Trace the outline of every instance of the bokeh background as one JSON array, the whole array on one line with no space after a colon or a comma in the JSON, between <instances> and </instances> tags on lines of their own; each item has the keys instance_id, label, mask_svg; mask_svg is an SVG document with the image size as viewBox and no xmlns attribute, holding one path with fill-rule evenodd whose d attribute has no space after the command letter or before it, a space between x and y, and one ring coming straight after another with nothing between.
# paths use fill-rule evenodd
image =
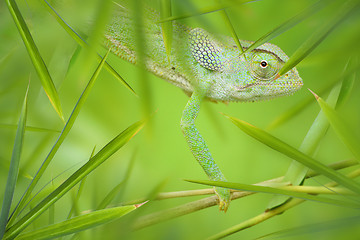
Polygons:
<instances>
[{"instance_id":1,"label":"bokeh background","mask_svg":"<svg viewBox=\"0 0 360 240\"><path fill-rule=\"evenodd\" d=\"M348 59L359 57L360 21L359 11L340 24L297 68L304 82L304 87L292 96L256 103L233 103L227 104L204 102L197 124L214 157L229 181L250 184L284 175L292 160L247 136L219 113L222 112L238 118L264 129L281 115L311 95L307 88L317 92L341 76ZM207 178L191 154L183 137L179 124L181 115L188 98L179 88L149 74L147 79L151 102L150 112L156 112L151 121L139 134L88 177L79 201L79 212L93 209L114 186L124 179L129 164L133 163L128 181L115 200L112 205L145 197L161 185L161 191L176 191L204 188L182 180ZM0 125L0 197L3 194L15 136L16 128L9 126L17 123L25 91L30 80L29 105L27 125L49 129L49 131L27 131L21 159L21 168L14 201L17 202L49 151L63 127L63 123L52 107L44 91L18 32L3 0L0 4ZM99 150L109 141L128 126L144 117L142 105L144 91L134 66L110 54L109 62L139 94L137 98L105 70L103 70L69 135L59 150L38 186L37 191L44 187L35 203L57 186L88 160L94 146ZM137 217L176 206L200 198L194 197L150 202L138 211L112 223L85 232L79 237L86 239L203 239L263 212L272 195L266 194L258 194L232 202L226 215L213 207L134 232L129 232L130 224ZM97 62L91 62L85 68L81 65L86 54L61 27L38 1L17 1L56 86L67 119L96 66ZM232 7L227 10L240 39L255 40L316 1L307 0L299 1L269 0L254 2ZM358 210L344 208L313 202L307 202L283 214L228 238L231 239L252 239L276 231L356 215ZM70 26L80 32L86 32L97 14L101 1L94 0L84 1L49 1ZM289 56L312 34L322 27L334 13L326 8L271 41L282 48ZM296 148L300 145L320 109L314 98L311 104L288 121L269 132ZM331 128L321 143L315 157L324 164L352 158L351 154ZM356 239L360 236L359 223L353 222L340 227L317 232L305 229L305 233L289 237L289 239ZM359 137L360 133L360 85L357 77L349 98L339 111L347 123ZM218 13L211 13L206 15L183 20L186 25L208 27L220 33L229 35ZM70 210L73 197L77 191L77 186L55 205L55 221L63 221ZM44 213L29 229L35 229L48 224L48 213ZM217 1L191 1L200 9L213 6ZM307 184L316 186L327 183L329 179L321 178L306 180ZM180 8L185 11L184 5L173 0L174 16ZM156 8L159 2L152 0L149 4Z\"/></svg>"}]
</instances>

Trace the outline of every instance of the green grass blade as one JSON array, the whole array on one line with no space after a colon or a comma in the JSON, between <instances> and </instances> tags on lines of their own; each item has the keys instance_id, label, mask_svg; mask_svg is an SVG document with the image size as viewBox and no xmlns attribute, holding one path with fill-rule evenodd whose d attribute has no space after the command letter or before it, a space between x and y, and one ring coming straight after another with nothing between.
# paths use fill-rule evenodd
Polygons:
<instances>
[{"instance_id":1,"label":"green grass blade","mask_svg":"<svg viewBox=\"0 0 360 240\"><path fill-rule=\"evenodd\" d=\"M334 205L345 207L356 208L360 208L360 203L349 202L330 198L322 197L305 193L297 192L279 188L268 187L264 186L251 185L238 183L228 182L217 181L201 180L185 180L191 182L205 185L222 187L232 189L244 191L259 192L264 193L284 195L286 196L312 201Z\"/></svg>"},{"instance_id":2,"label":"green grass blade","mask_svg":"<svg viewBox=\"0 0 360 240\"><path fill-rule=\"evenodd\" d=\"M234 28L227 13L225 9L220 12L220 13L222 16L223 20L225 23L227 27L230 32L233 39L237 46L241 51L243 54L244 52L244 50L241 44Z\"/></svg>"},{"instance_id":3,"label":"green grass blade","mask_svg":"<svg viewBox=\"0 0 360 240\"><path fill-rule=\"evenodd\" d=\"M250 52L259 46L269 41L287 31L306 19L320 10L325 6L326 6L325 2L330 2L327 0L321 0L310 6L301 12L290 19L281 24L272 30L268 32L257 40L251 45L246 49L244 53Z\"/></svg>"},{"instance_id":4,"label":"green grass blade","mask_svg":"<svg viewBox=\"0 0 360 240\"><path fill-rule=\"evenodd\" d=\"M22 218L12 226L8 230L5 235L5 239L12 239L18 235L22 231L39 216L52 205L63 196L85 177L94 170L106 160L116 152L129 141L141 130L145 123L145 121L140 121L135 123L126 129L121 133L113 139L85 164L73 174L63 183L55 190L44 199L31 210Z\"/></svg>"},{"instance_id":5,"label":"green grass blade","mask_svg":"<svg viewBox=\"0 0 360 240\"><path fill-rule=\"evenodd\" d=\"M342 87L340 91L339 98L336 107L337 108L343 104L349 97L353 89L356 78L356 72L352 72L352 73L344 77L343 84L342 82ZM358 65L354 60L350 59L348 66L349 70L350 69L354 68L350 66L354 65L354 66Z\"/></svg>"},{"instance_id":6,"label":"green grass blade","mask_svg":"<svg viewBox=\"0 0 360 240\"><path fill-rule=\"evenodd\" d=\"M85 47L83 48L88 47L88 45L86 41L72 28L67 24L49 3L45 0L41 1L45 7L48 11L62 27L80 46ZM135 92L129 84L117 73L115 69L110 66L106 61L104 68L108 71L121 83L129 90L133 93L135 94ZM99 54L98 58L101 59L101 57Z\"/></svg>"},{"instance_id":7,"label":"green grass blade","mask_svg":"<svg viewBox=\"0 0 360 240\"><path fill-rule=\"evenodd\" d=\"M344 3L334 14L333 18L326 22L325 26L317 31L314 32L296 51L290 58L283 66L279 71L278 76L280 76L284 74L290 70L303 60L307 56L323 41L324 41L331 32L343 21L347 18L352 15L351 12L358 8L359 4L357 0L349 0Z\"/></svg>"},{"instance_id":8,"label":"green grass blade","mask_svg":"<svg viewBox=\"0 0 360 240\"><path fill-rule=\"evenodd\" d=\"M22 240L31 239L45 239L56 238L64 236L81 231L114 221L133 211L138 208L138 205L130 205L126 206L123 206L99 210L86 214L55 224L33 231L23 234L17 237L17 239L24 239Z\"/></svg>"},{"instance_id":9,"label":"green grass blade","mask_svg":"<svg viewBox=\"0 0 360 240\"><path fill-rule=\"evenodd\" d=\"M359 194L360 194L360 184L338 172L315 160L309 156L303 153L284 142L279 139L260 129L250 124L238 119L225 115L231 121L238 127L247 134L252 137L273 149L285 155L318 172L338 183Z\"/></svg>"},{"instance_id":10,"label":"green grass blade","mask_svg":"<svg viewBox=\"0 0 360 240\"><path fill-rule=\"evenodd\" d=\"M267 128L268 130L273 129L288 121L294 117L299 113L302 111L311 104L314 103L313 98L310 93L309 95L300 102L297 104L293 106L288 110L282 114L273 121L271 122ZM358 72L360 67L358 63L357 65L351 67L347 70L345 74L343 74L337 79L326 85L326 86L319 90L319 94L324 94L331 90L334 86L345 79L351 78L352 75L356 75L357 70ZM341 92L339 98L339 104L341 101ZM343 87L347 85L347 83L343 86Z\"/></svg>"},{"instance_id":11,"label":"green grass blade","mask_svg":"<svg viewBox=\"0 0 360 240\"><path fill-rule=\"evenodd\" d=\"M40 132L47 132L60 133L60 131L59 130L51 129L36 127L29 126L25 126L25 131ZM18 126L13 124L0 124L0 128L2 128L17 129L18 127Z\"/></svg>"},{"instance_id":12,"label":"green grass blade","mask_svg":"<svg viewBox=\"0 0 360 240\"><path fill-rule=\"evenodd\" d=\"M163 38L164 43L168 59L169 63L170 61L171 49L172 45L173 31L173 23L168 21L169 22L165 22L161 23L162 32ZM171 17L172 13L171 12L171 0L161 0L160 3L160 19Z\"/></svg>"},{"instance_id":13,"label":"green grass blade","mask_svg":"<svg viewBox=\"0 0 360 240\"><path fill-rule=\"evenodd\" d=\"M6 3L12 16L20 34L30 57L34 66L36 70L42 85L49 99L55 110L62 120L64 121L64 118L61 106L59 97L53 82L46 66L35 43L15 1L16 0L5 0Z\"/></svg>"},{"instance_id":14,"label":"green grass blade","mask_svg":"<svg viewBox=\"0 0 360 240\"><path fill-rule=\"evenodd\" d=\"M267 234L257 238L255 239L267 239L282 238L284 239L305 234L313 233L317 233L321 231L327 231L336 229L352 227L356 227L358 224L360 220L360 216L353 216L355 217L351 217L338 219L317 223L313 223L305 225L298 227L287 229Z\"/></svg>"},{"instance_id":15,"label":"green grass blade","mask_svg":"<svg viewBox=\"0 0 360 240\"><path fill-rule=\"evenodd\" d=\"M329 125L330 124L321 110L318 115L309 130L302 143L299 148L300 151L310 156L313 156L314 152L326 133ZM301 184L308 170L308 168L297 161L293 160L284 177L283 182L291 182L291 185L296 186ZM333 88L328 97L327 102L333 106L335 106L337 102L341 86L342 85L338 85ZM281 196L274 196L269 203L268 208L273 208L278 206L284 203L288 198Z\"/></svg>"},{"instance_id":16,"label":"green grass blade","mask_svg":"<svg viewBox=\"0 0 360 240\"><path fill-rule=\"evenodd\" d=\"M44 161L25 192L14 212L12 215L13 220L17 216L18 212L22 209L32 192L39 180L56 153L59 148L67 136L71 129L78 115L88 96L102 68L105 62L108 52L103 59L94 73L80 97L69 118L57 140Z\"/></svg>"},{"instance_id":17,"label":"green grass blade","mask_svg":"<svg viewBox=\"0 0 360 240\"><path fill-rule=\"evenodd\" d=\"M332 127L335 131L338 136L352 153L359 162L360 160L360 142L359 138L355 135L353 130L350 129L346 123L336 111L320 97L313 93L317 100L323 112L324 112Z\"/></svg>"},{"instance_id":18,"label":"green grass blade","mask_svg":"<svg viewBox=\"0 0 360 240\"><path fill-rule=\"evenodd\" d=\"M9 214L12 202L19 171L20 158L24 137L26 123L27 111L27 99L29 87L28 85L19 120L12 154L10 166L7 179L4 196L0 217L0 240L3 237L8 221Z\"/></svg>"},{"instance_id":19,"label":"green grass blade","mask_svg":"<svg viewBox=\"0 0 360 240\"><path fill-rule=\"evenodd\" d=\"M189 13L187 13L177 16L173 16L159 20L157 23L163 23L165 22L178 20L186 18L193 17L218 11L220 11L232 6L237 5L243 4L256 1L257 0L236 0L234 1L226 1L226 3L218 4L217 4L213 6L201 9L193 9L193 11Z\"/></svg>"},{"instance_id":20,"label":"green grass blade","mask_svg":"<svg viewBox=\"0 0 360 240\"><path fill-rule=\"evenodd\" d=\"M133 165L135 161L136 155L136 153L134 153L129 163L124 177L122 181L113 188L105 197L100 203L97 208L98 209L103 209L107 207L115 198L118 194L119 194L120 190L124 189L125 185L127 182L130 176L130 174L132 170Z\"/></svg>"},{"instance_id":21,"label":"green grass blade","mask_svg":"<svg viewBox=\"0 0 360 240\"><path fill-rule=\"evenodd\" d=\"M81 195L86 181L86 176L80 183L76 195L73 200L71 208L69 213L67 219L70 219L72 217L73 213L77 214L78 213L74 210L78 209L78 202ZM89 160L93 157L95 153L95 148L97 147L94 147L90 156Z\"/></svg>"}]
</instances>

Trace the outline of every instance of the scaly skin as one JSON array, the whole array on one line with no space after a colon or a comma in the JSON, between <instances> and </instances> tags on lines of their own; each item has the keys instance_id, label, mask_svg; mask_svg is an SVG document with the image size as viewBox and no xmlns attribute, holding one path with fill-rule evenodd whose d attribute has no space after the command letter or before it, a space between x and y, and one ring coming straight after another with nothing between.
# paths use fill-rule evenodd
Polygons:
<instances>
[{"instance_id":1,"label":"scaly skin","mask_svg":"<svg viewBox=\"0 0 360 240\"><path fill-rule=\"evenodd\" d=\"M136 64L138 56L143 56L146 69L150 72L182 89L191 96L184 110L181 121L181 127L190 149L196 159L211 180L227 181L213 159L205 142L195 125L195 120L198 115L201 103L204 98L214 101L231 102L229 101L251 102L270 99L291 94L300 89L302 85L302 80L295 68L279 78L274 78L288 57L280 48L272 44L267 43L248 53L244 56L230 37L220 36L214 37L204 30L199 28L191 29L179 24L173 24L173 44L169 63L164 44L160 24L154 23L159 20L159 16L154 10L145 9L145 20L141 28L143 32L147 51L142 55L138 55L136 51L136 40L134 23L128 10L120 9L116 14L107 30L105 43L118 56L132 63ZM226 211L230 202L230 190L222 188L215 188L216 194L219 198L219 206L220 210ZM240 40L242 47L246 48L253 42Z\"/></svg>"}]
</instances>

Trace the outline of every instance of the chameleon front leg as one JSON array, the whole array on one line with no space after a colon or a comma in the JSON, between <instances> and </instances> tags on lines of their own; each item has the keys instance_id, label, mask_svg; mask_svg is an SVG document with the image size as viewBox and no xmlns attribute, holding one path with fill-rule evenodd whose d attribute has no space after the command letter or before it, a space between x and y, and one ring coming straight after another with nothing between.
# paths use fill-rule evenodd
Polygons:
<instances>
[{"instance_id":1,"label":"chameleon front leg","mask_svg":"<svg viewBox=\"0 0 360 240\"><path fill-rule=\"evenodd\" d=\"M181 125L182 131L188 144L191 151L195 158L199 163L211 181L226 181L224 176L212 157L210 152L203 138L197 129L195 125L195 120L199 112L201 102L204 97L204 93L198 91L194 91L185 108L181 120ZM214 189L217 196L219 200L219 205L220 211L226 211L230 203L230 190L225 188L215 187Z\"/></svg>"}]
</instances>

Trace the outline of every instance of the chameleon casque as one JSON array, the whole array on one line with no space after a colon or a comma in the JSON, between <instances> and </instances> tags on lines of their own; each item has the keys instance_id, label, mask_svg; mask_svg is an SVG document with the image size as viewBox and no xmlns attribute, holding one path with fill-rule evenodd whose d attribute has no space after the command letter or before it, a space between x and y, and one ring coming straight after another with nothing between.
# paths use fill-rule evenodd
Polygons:
<instances>
[{"instance_id":1,"label":"chameleon casque","mask_svg":"<svg viewBox=\"0 0 360 240\"><path fill-rule=\"evenodd\" d=\"M278 46L266 43L244 55L231 37L223 36L213 36L205 30L198 28L192 29L183 25L173 23L173 39L169 59L165 49L161 27L156 21L160 20L158 12L146 7L144 20L141 26L146 51L142 55L146 70L184 90L190 97L182 114L181 125L183 133L191 151L209 178L216 181L227 181L213 159L209 150L204 140L195 126L195 120L199 112L202 100L206 99L217 102L252 102L270 99L291 94L300 89L303 83L296 69L294 68L279 78L277 74L288 57ZM130 62L136 64L140 56L136 51L135 23L129 10L120 8L115 14L107 28L105 36L105 45L121 58ZM215 188L220 210L226 211L230 202L230 190L222 188ZM241 45L246 49L253 42L240 40Z\"/></svg>"}]
</instances>

